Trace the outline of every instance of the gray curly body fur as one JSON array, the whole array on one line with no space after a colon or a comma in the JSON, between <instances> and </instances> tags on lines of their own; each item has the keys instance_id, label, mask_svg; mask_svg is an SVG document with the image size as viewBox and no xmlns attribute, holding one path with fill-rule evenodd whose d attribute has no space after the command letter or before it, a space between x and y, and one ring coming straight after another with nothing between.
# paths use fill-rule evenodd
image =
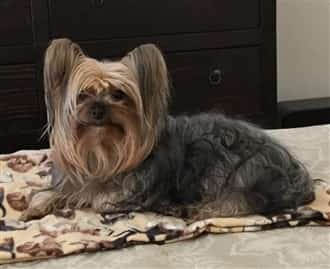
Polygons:
<instances>
[{"instance_id":1,"label":"gray curly body fur","mask_svg":"<svg viewBox=\"0 0 330 269\"><path fill-rule=\"evenodd\" d=\"M308 173L301 163L294 158L286 149L267 135L260 129L243 121L231 119L219 114L201 114L191 117L168 117L159 142L147 159L133 172L120 174L114 180L94 180L90 181L93 185L71 197L71 201L75 207L91 206L100 212L115 213L133 211L155 211L162 214L193 219L199 219L217 216L236 216L259 213L270 213L286 208L293 208L315 199L311 179ZM63 193L77 190L77 186L61 185L59 192ZM62 181L59 172L55 170L54 185ZM78 205L75 199L84 203ZM113 191L114 197L108 194Z\"/></svg>"}]
</instances>

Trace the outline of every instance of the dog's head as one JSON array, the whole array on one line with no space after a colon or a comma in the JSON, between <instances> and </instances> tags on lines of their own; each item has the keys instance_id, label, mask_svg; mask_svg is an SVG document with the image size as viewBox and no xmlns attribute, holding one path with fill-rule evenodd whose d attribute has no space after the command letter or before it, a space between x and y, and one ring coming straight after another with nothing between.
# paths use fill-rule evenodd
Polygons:
<instances>
[{"instance_id":1,"label":"dog's head","mask_svg":"<svg viewBox=\"0 0 330 269\"><path fill-rule=\"evenodd\" d=\"M106 177L133 169L146 158L157 142L167 111L169 92L167 70L163 56L157 47L150 44L141 46L130 52L119 61L100 61L86 56L78 45L67 39L59 39L52 41L46 52L44 70L45 97L48 116L48 129L55 162L65 171L76 176L81 175L91 177Z\"/></svg>"}]
</instances>

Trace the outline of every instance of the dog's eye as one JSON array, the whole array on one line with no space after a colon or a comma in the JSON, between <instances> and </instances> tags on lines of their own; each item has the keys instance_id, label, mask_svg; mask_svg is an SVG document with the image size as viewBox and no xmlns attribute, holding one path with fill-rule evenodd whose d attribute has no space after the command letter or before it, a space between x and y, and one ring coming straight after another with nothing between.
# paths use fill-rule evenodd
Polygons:
<instances>
[{"instance_id":1,"label":"dog's eye","mask_svg":"<svg viewBox=\"0 0 330 269\"><path fill-rule=\"evenodd\" d=\"M79 92L78 98L78 102L82 102L86 100L87 99L89 95L87 93L81 92L80 94Z\"/></svg>"},{"instance_id":2,"label":"dog's eye","mask_svg":"<svg viewBox=\"0 0 330 269\"><path fill-rule=\"evenodd\" d=\"M112 99L117 102L120 101L124 100L126 98L126 94L121 90L116 90L112 92L111 95Z\"/></svg>"}]
</instances>

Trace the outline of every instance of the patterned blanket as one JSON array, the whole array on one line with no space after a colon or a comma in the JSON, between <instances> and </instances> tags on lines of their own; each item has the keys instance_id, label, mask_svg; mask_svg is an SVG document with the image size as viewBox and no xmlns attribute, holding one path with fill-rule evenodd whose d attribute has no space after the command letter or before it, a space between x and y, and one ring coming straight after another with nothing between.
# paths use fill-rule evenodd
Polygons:
<instances>
[{"instance_id":1,"label":"patterned blanket","mask_svg":"<svg viewBox=\"0 0 330 269\"><path fill-rule=\"evenodd\" d=\"M291 227L304 225L317 226L330 226L330 184L320 179L314 180L316 192L316 200L312 203L294 210L288 210L276 215L256 215L238 218L212 218L188 224L180 219L158 215L151 213L136 213L112 215L97 214L88 210L62 210L38 220L30 221L25 223L18 220L23 211L28 207L28 197L30 192L47 186L50 182L49 170L51 166L48 149L39 151L22 151L8 155L0 155L0 264L49 258L85 252L123 248L132 245L150 243L160 244L178 241L192 238L207 232L214 233L228 233L266 230L276 228Z\"/></svg>"}]
</instances>

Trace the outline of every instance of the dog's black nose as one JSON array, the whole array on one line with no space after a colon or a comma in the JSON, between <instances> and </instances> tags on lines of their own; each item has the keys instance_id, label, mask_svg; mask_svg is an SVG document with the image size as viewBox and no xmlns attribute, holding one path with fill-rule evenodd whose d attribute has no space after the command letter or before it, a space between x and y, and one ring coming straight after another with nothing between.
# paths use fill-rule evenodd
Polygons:
<instances>
[{"instance_id":1,"label":"dog's black nose","mask_svg":"<svg viewBox=\"0 0 330 269\"><path fill-rule=\"evenodd\" d=\"M96 120L102 120L104 118L106 111L106 106L101 103L94 103L91 108L90 111L92 118Z\"/></svg>"}]
</instances>

